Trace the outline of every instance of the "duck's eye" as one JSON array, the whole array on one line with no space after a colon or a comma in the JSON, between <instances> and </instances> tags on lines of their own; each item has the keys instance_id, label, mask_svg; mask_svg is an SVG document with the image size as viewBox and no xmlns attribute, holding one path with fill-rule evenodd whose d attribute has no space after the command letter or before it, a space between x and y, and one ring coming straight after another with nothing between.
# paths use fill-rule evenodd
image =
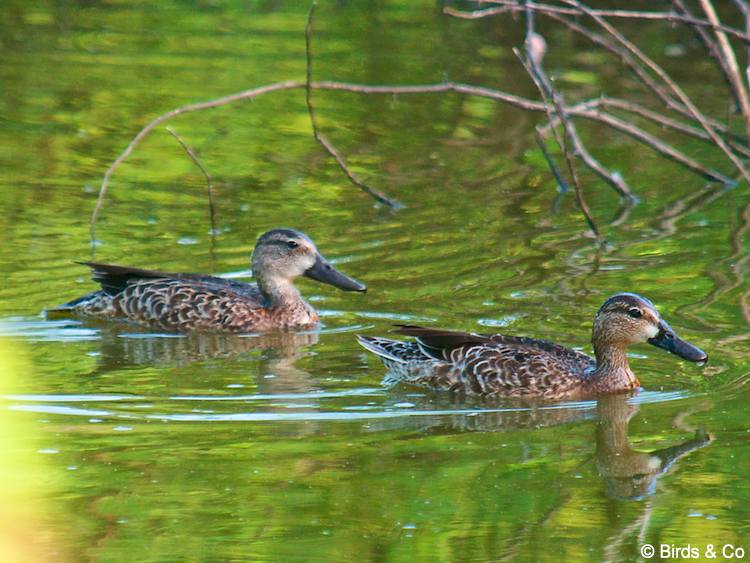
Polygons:
<instances>
[{"instance_id":1,"label":"duck's eye","mask_svg":"<svg viewBox=\"0 0 750 563\"><path fill-rule=\"evenodd\" d=\"M293 249L297 248L299 245L296 241L292 240L288 240L286 244L288 248Z\"/></svg>"},{"instance_id":2,"label":"duck's eye","mask_svg":"<svg viewBox=\"0 0 750 563\"><path fill-rule=\"evenodd\" d=\"M640 318L642 317L642 313L639 309L635 308L631 308L628 312L629 316L633 318Z\"/></svg>"}]
</instances>

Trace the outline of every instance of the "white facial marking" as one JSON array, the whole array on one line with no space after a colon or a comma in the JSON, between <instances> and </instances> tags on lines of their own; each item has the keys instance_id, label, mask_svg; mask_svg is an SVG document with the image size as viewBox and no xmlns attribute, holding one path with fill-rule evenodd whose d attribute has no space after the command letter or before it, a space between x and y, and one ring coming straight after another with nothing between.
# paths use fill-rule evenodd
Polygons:
<instances>
[{"instance_id":1,"label":"white facial marking","mask_svg":"<svg viewBox=\"0 0 750 563\"><path fill-rule=\"evenodd\" d=\"M644 329L644 333L646 334L646 338L652 338L656 337L659 332L658 326L652 325L653 324L648 324Z\"/></svg>"}]
</instances>

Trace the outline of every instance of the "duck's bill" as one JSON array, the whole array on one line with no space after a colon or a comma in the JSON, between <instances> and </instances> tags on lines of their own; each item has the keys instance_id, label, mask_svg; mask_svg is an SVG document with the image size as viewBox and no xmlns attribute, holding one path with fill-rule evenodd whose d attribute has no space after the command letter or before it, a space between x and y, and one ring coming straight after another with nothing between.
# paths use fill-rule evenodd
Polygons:
<instances>
[{"instance_id":1,"label":"duck's bill","mask_svg":"<svg viewBox=\"0 0 750 563\"><path fill-rule=\"evenodd\" d=\"M686 360L699 363L705 363L708 358L705 352L678 337L668 324L664 321L660 321L659 326L659 331L655 337L649 339L648 342L653 345L666 350Z\"/></svg>"},{"instance_id":2,"label":"duck's bill","mask_svg":"<svg viewBox=\"0 0 750 563\"><path fill-rule=\"evenodd\" d=\"M345 275L336 269L324 258L318 254L315 264L304 273L305 276L320 282L325 283L346 291L352 291L365 292L367 288L365 285Z\"/></svg>"}]
</instances>

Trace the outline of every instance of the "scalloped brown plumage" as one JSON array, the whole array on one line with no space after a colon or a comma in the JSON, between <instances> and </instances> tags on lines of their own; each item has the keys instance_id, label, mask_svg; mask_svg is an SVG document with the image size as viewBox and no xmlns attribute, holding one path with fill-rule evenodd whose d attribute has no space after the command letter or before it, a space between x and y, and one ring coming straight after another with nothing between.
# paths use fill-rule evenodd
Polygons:
<instances>
[{"instance_id":1,"label":"scalloped brown plumage","mask_svg":"<svg viewBox=\"0 0 750 563\"><path fill-rule=\"evenodd\" d=\"M92 278L103 288L48 311L48 315L75 315L128 321L164 330L197 331L248 332L311 327L315 325L319 318L314 308L303 299L293 284L295 277L306 276L348 291L365 291L367 287L334 269L318 251L312 240L306 234L290 229L283 228L270 231L260 236L253 252L252 263L257 283L253 284L202 274L172 273L90 262L82 263L92 268Z\"/></svg>"},{"instance_id":2,"label":"scalloped brown plumage","mask_svg":"<svg viewBox=\"0 0 750 563\"><path fill-rule=\"evenodd\" d=\"M522 337L471 333L399 324L395 332L414 337L415 341L400 341L377 337L357 336L361 345L380 357L389 370L387 382L401 381L438 390L447 390L477 395L550 399L586 398L608 393L627 391L638 388L641 383L629 367L626 350L629 345L638 342L648 342L694 362L706 362L705 353L677 337L649 300L634 294L622 293L607 299L596 315L592 337L597 359L548 341Z\"/></svg>"}]
</instances>

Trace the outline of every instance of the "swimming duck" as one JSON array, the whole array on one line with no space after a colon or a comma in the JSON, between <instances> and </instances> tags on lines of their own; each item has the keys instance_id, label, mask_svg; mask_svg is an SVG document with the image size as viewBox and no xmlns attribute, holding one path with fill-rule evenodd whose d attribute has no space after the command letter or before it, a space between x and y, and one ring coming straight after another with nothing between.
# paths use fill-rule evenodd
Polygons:
<instances>
[{"instance_id":1,"label":"swimming duck","mask_svg":"<svg viewBox=\"0 0 750 563\"><path fill-rule=\"evenodd\" d=\"M347 291L366 292L366 286L336 270L319 252L312 240L302 232L293 229L279 228L267 232L258 239L251 258L253 273L258 283L253 284L201 274L170 273L91 262L82 263L92 268L92 280L100 283L102 288L47 312L54 315L71 314L109 319L118 319L166 330L197 331L249 332L312 327L320 320L313 307L304 300L293 284L295 277L304 276Z\"/></svg>"},{"instance_id":2,"label":"swimming duck","mask_svg":"<svg viewBox=\"0 0 750 563\"><path fill-rule=\"evenodd\" d=\"M563 399L582 398L637 389L641 384L629 367L626 351L631 344L647 342L693 362L705 362L708 356L696 347L680 339L659 314L650 300L632 293L620 293L606 300L595 317L592 334L592 341L596 358L547 341L523 337L469 333L407 325L397 325L397 333L415 337L417 341L400 341L377 337L356 336L361 345L380 357L389 370L389 378L438 390L448 390L487 396Z\"/></svg>"}]
</instances>

